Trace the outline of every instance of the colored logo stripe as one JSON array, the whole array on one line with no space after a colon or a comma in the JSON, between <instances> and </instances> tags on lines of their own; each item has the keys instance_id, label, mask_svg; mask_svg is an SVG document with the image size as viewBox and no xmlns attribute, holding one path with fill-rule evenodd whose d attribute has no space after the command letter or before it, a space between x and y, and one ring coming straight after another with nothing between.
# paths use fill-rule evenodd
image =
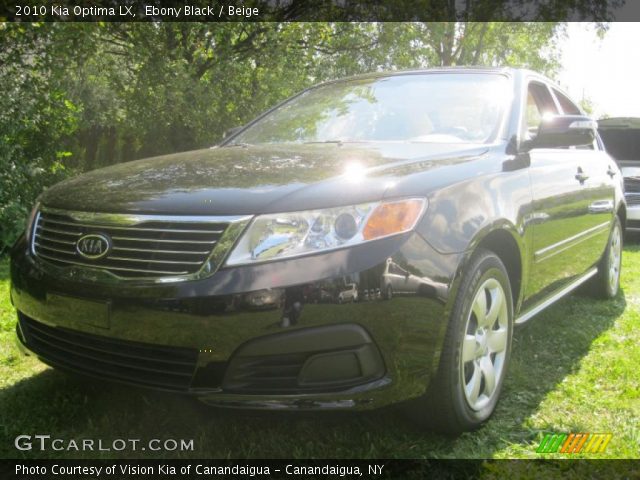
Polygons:
<instances>
[{"instance_id":1,"label":"colored logo stripe","mask_svg":"<svg viewBox=\"0 0 640 480\"><path fill-rule=\"evenodd\" d=\"M612 433L601 433L597 434L593 434L590 439L589 442L585 448L585 452L592 453L602 453L606 448L608 444L612 437Z\"/></svg>"},{"instance_id":2,"label":"colored logo stripe","mask_svg":"<svg viewBox=\"0 0 640 480\"><path fill-rule=\"evenodd\" d=\"M567 454L588 453L603 453L612 437L611 433L576 433L564 434L550 433L545 435L536 451L538 453L560 453Z\"/></svg>"},{"instance_id":3,"label":"colored logo stripe","mask_svg":"<svg viewBox=\"0 0 640 480\"><path fill-rule=\"evenodd\" d=\"M581 433L575 434L571 433L560 449L560 453L579 453L582 446L586 440L589 434L585 433Z\"/></svg>"}]
</instances>

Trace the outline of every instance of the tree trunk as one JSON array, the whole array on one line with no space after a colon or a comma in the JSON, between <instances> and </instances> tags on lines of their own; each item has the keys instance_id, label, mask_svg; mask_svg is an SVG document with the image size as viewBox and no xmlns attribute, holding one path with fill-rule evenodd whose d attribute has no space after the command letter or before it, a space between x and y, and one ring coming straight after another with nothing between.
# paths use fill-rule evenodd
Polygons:
<instances>
[{"instance_id":1,"label":"tree trunk","mask_svg":"<svg viewBox=\"0 0 640 480\"><path fill-rule=\"evenodd\" d=\"M101 134L101 127L93 126L88 128L83 135L83 144L85 148L84 169L87 171L95 169L97 165L97 155Z\"/></svg>"},{"instance_id":2,"label":"tree trunk","mask_svg":"<svg viewBox=\"0 0 640 480\"><path fill-rule=\"evenodd\" d=\"M119 157L118 159L116 155L117 137L117 131L116 127L112 126L108 128L106 142L103 165L111 165L119 162Z\"/></svg>"}]
</instances>

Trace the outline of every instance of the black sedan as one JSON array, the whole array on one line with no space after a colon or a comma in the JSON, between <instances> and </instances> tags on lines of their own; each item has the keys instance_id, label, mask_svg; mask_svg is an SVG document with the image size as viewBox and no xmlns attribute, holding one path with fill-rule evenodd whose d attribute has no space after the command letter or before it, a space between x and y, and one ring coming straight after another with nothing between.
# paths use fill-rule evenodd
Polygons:
<instances>
[{"instance_id":1,"label":"black sedan","mask_svg":"<svg viewBox=\"0 0 640 480\"><path fill-rule=\"evenodd\" d=\"M598 296L609 298L618 293L625 208L620 169L601 147L595 125L559 88L540 75L526 70L456 68L368 75L321 84L296 95L235 132L218 147L131 162L88 173L53 186L38 199L26 232L12 249L11 297L19 316L17 337L23 349L52 366L106 379L191 394L205 402L221 406L272 409L363 409L401 402L416 421L450 433L476 428L493 413L508 369L513 329L584 283Z\"/></svg>"}]
</instances>

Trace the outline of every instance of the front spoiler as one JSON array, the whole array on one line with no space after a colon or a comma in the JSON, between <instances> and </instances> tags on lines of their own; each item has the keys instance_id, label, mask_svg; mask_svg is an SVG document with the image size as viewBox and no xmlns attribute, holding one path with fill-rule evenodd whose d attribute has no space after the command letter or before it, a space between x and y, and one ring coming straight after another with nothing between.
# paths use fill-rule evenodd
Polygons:
<instances>
[{"instance_id":1,"label":"front spoiler","mask_svg":"<svg viewBox=\"0 0 640 480\"><path fill-rule=\"evenodd\" d=\"M391 380L389 376L342 392L334 392L326 394L267 395L225 393L221 388L201 389L191 389L187 391L179 392L153 387L152 390L189 396L206 404L214 407L235 409L293 411L338 410L368 410L381 407L389 403L377 401L370 396L377 391L387 388L391 385ZM61 367L27 347L17 333L16 338L16 344L22 355L35 357L44 363L54 368L60 368L71 373L95 379L102 379L102 377L94 375L88 375L84 372L67 366ZM119 384L141 388L148 388L136 383L119 380L111 380Z\"/></svg>"}]
</instances>

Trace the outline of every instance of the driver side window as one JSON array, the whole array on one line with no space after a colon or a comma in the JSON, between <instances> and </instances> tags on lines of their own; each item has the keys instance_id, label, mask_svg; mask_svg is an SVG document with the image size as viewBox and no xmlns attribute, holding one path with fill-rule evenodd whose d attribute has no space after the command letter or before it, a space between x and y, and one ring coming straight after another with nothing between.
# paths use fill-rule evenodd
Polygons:
<instances>
[{"instance_id":1,"label":"driver side window","mask_svg":"<svg viewBox=\"0 0 640 480\"><path fill-rule=\"evenodd\" d=\"M538 129L544 115L547 114L557 114L558 110L548 89L544 84L533 82L529 84L527 95L527 101L525 113L525 131L522 132L524 140L531 140L537 135Z\"/></svg>"}]
</instances>

